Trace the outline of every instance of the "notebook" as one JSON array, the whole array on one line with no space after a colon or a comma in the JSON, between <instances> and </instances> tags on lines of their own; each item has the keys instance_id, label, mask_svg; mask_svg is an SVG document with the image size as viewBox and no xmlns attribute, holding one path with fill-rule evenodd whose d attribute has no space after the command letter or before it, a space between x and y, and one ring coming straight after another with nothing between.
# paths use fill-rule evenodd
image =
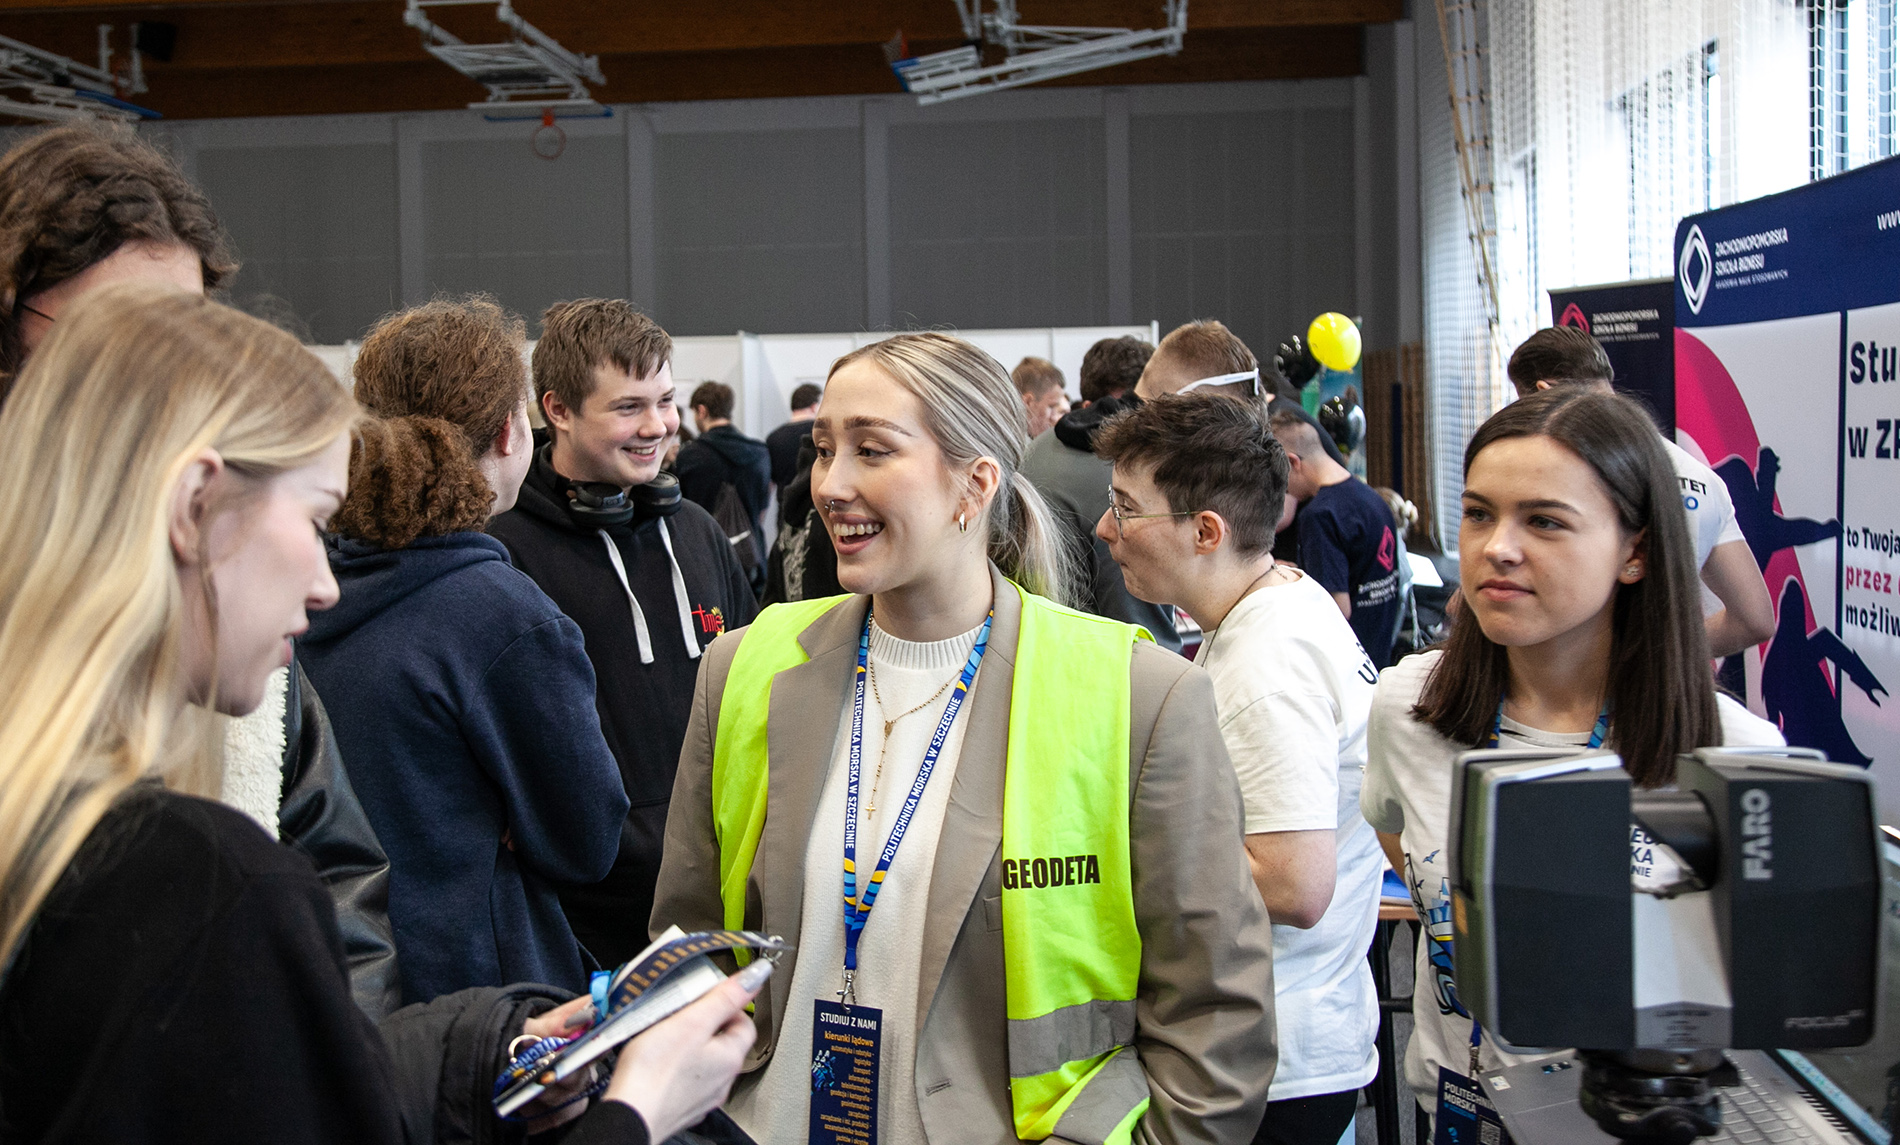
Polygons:
<instances>
[{"instance_id":1,"label":"notebook","mask_svg":"<svg viewBox=\"0 0 1900 1145\"><path fill-rule=\"evenodd\" d=\"M715 931L686 934L675 925L613 974L604 992L596 991L597 1021L572 1040L546 1039L516 1057L498 1080L493 1104L499 1116L508 1117L541 1095L546 1089L577 1074L636 1035L705 995L727 977L707 956L719 950L748 948L772 957L791 948L782 938L744 931Z\"/></svg>"}]
</instances>

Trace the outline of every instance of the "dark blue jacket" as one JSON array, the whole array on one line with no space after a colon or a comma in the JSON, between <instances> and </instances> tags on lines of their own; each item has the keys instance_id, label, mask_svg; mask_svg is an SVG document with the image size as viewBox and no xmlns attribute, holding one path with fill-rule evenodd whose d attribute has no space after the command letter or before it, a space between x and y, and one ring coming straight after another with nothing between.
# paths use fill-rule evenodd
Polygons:
<instances>
[{"instance_id":1,"label":"dark blue jacket","mask_svg":"<svg viewBox=\"0 0 1900 1145\"><path fill-rule=\"evenodd\" d=\"M594 674L579 630L529 578L512 566L501 543L481 533L455 533L392 550L332 537L329 557L342 591L338 606L312 616L310 629L298 642L298 659L323 696L349 776L390 860L389 908L406 1005L466 988L530 981L581 991L588 985L584 955L558 903L555 884L591 884L605 877L613 864L629 802L598 722Z\"/></svg>"}]
</instances>

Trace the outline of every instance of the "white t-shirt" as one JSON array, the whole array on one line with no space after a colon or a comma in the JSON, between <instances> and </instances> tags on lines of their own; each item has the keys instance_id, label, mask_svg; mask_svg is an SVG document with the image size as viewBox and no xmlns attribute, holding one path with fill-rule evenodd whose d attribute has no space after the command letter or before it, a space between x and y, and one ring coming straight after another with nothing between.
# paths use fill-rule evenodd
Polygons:
<instances>
[{"instance_id":1,"label":"white t-shirt","mask_svg":"<svg viewBox=\"0 0 1900 1145\"><path fill-rule=\"evenodd\" d=\"M1451 894L1446 846L1454 759L1473 745L1456 744L1410 714L1441 651L1434 650L1406 658L1383 672L1374 697L1368 729L1368 760L1360 807L1374 830L1400 836L1408 870L1403 873L1427 930L1418 946L1414 995L1415 1031L1406 1053L1406 1081L1424 1101L1437 1091L1437 1070L1443 1065L1462 1075L1467 1071L1471 1019L1453 1011ZM1717 695L1724 744L1734 746L1784 745L1780 731L1726 696ZM1514 746L1561 747L1587 744L1588 734L1566 735L1526 727L1507 717L1501 725L1500 742ZM1530 1059L1501 1053L1486 1034L1481 1050L1481 1068L1493 1069Z\"/></svg>"},{"instance_id":2,"label":"white t-shirt","mask_svg":"<svg viewBox=\"0 0 1900 1145\"><path fill-rule=\"evenodd\" d=\"M1677 476L1695 550L1695 566L1698 572L1705 566L1714 548L1722 544L1746 540L1736 520L1731 497L1725 482L1708 466L1667 438L1661 437ZM1724 608L1723 602L1703 585L1701 591L1704 617Z\"/></svg>"},{"instance_id":3,"label":"white t-shirt","mask_svg":"<svg viewBox=\"0 0 1900 1145\"><path fill-rule=\"evenodd\" d=\"M926 1145L915 1086L920 958L934 861L969 717L970 702L984 678L979 669L860 936L854 982L858 1004L882 1009L878 1141L897 1145ZM799 952L776 1051L764 1069L738 1079L725 1109L760 1145L804 1145L808 1138L814 1000L836 1002L843 972L842 865L851 706L848 700L806 853ZM874 869L949 698L949 690L894 725L875 794L872 789L886 721L925 701L964 667L980 628L943 641L921 643L899 640L873 625L870 660L886 710L882 712L867 682L863 728L857 866L863 880Z\"/></svg>"},{"instance_id":4,"label":"white t-shirt","mask_svg":"<svg viewBox=\"0 0 1900 1145\"><path fill-rule=\"evenodd\" d=\"M1336 880L1332 903L1315 926L1307 930L1276 924L1272 929L1279 1062L1268 1096L1273 1101L1355 1090L1369 1083L1377 1072L1378 999L1365 953L1375 930L1382 866L1376 837L1359 812L1358 799L1366 755L1366 724L1377 673L1331 596L1309 577L1300 574L1295 582L1259 588L1242 599L1202 643L1197 659L1213 680L1222 736L1240 780L1247 833L1336 829Z\"/></svg>"}]
</instances>

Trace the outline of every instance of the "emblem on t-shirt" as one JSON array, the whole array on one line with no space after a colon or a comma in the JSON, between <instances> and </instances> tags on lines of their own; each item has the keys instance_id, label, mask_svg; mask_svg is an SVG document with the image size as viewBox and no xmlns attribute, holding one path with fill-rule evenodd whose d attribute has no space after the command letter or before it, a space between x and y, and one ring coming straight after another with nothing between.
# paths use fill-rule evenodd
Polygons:
<instances>
[{"instance_id":1,"label":"emblem on t-shirt","mask_svg":"<svg viewBox=\"0 0 1900 1145\"><path fill-rule=\"evenodd\" d=\"M726 631L726 624L722 609L717 606L695 606L691 613L698 620L701 633L716 636Z\"/></svg>"},{"instance_id":2,"label":"emblem on t-shirt","mask_svg":"<svg viewBox=\"0 0 1900 1145\"><path fill-rule=\"evenodd\" d=\"M1376 558L1381 567L1389 571L1395 569L1396 557L1396 544L1395 535L1391 527L1385 527L1382 532L1376 554Z\"/></svg>"},{"instance_id":3,"label":"emblem on t-shirt","mask_svg":"<svg viewBox=\"0 0 1900 1145\"><path fill-rule=\"evenodd\" d=\"M1428 959L1434 982L1434 989L1441 1014L1469 1016L1458 1000L1453 954L1454 933L1451 898L1447 879L1441 878L1436 897L1436 906L1425 903L1423 880L1417 876L1408 854L1408 877L1416 910L1426 922L1425 931Z\"/></svg>"}]
</instances>

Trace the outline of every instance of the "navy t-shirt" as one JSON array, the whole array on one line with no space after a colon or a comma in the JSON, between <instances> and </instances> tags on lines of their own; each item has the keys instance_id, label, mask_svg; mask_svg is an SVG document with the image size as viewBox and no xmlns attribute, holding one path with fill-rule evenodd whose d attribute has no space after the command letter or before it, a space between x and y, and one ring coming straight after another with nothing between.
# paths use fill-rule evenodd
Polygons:
<instances>
[{"instance_id":1,"label":"navy t-shirt","mask_svg":"<svg viewBox=\"0 0 1900 1145\"><path fill-rule=\"evenodd\" d=\"M1300 566L1330 593L1348 593L1353 607L1348 620L1370 659L1381 669L1388 666L1401 617L1397 547L1393 516L1384 500L1360 479L1352 478L1320 489L1302 506L1297 522Z\"/></svg>"}]
</instances>

